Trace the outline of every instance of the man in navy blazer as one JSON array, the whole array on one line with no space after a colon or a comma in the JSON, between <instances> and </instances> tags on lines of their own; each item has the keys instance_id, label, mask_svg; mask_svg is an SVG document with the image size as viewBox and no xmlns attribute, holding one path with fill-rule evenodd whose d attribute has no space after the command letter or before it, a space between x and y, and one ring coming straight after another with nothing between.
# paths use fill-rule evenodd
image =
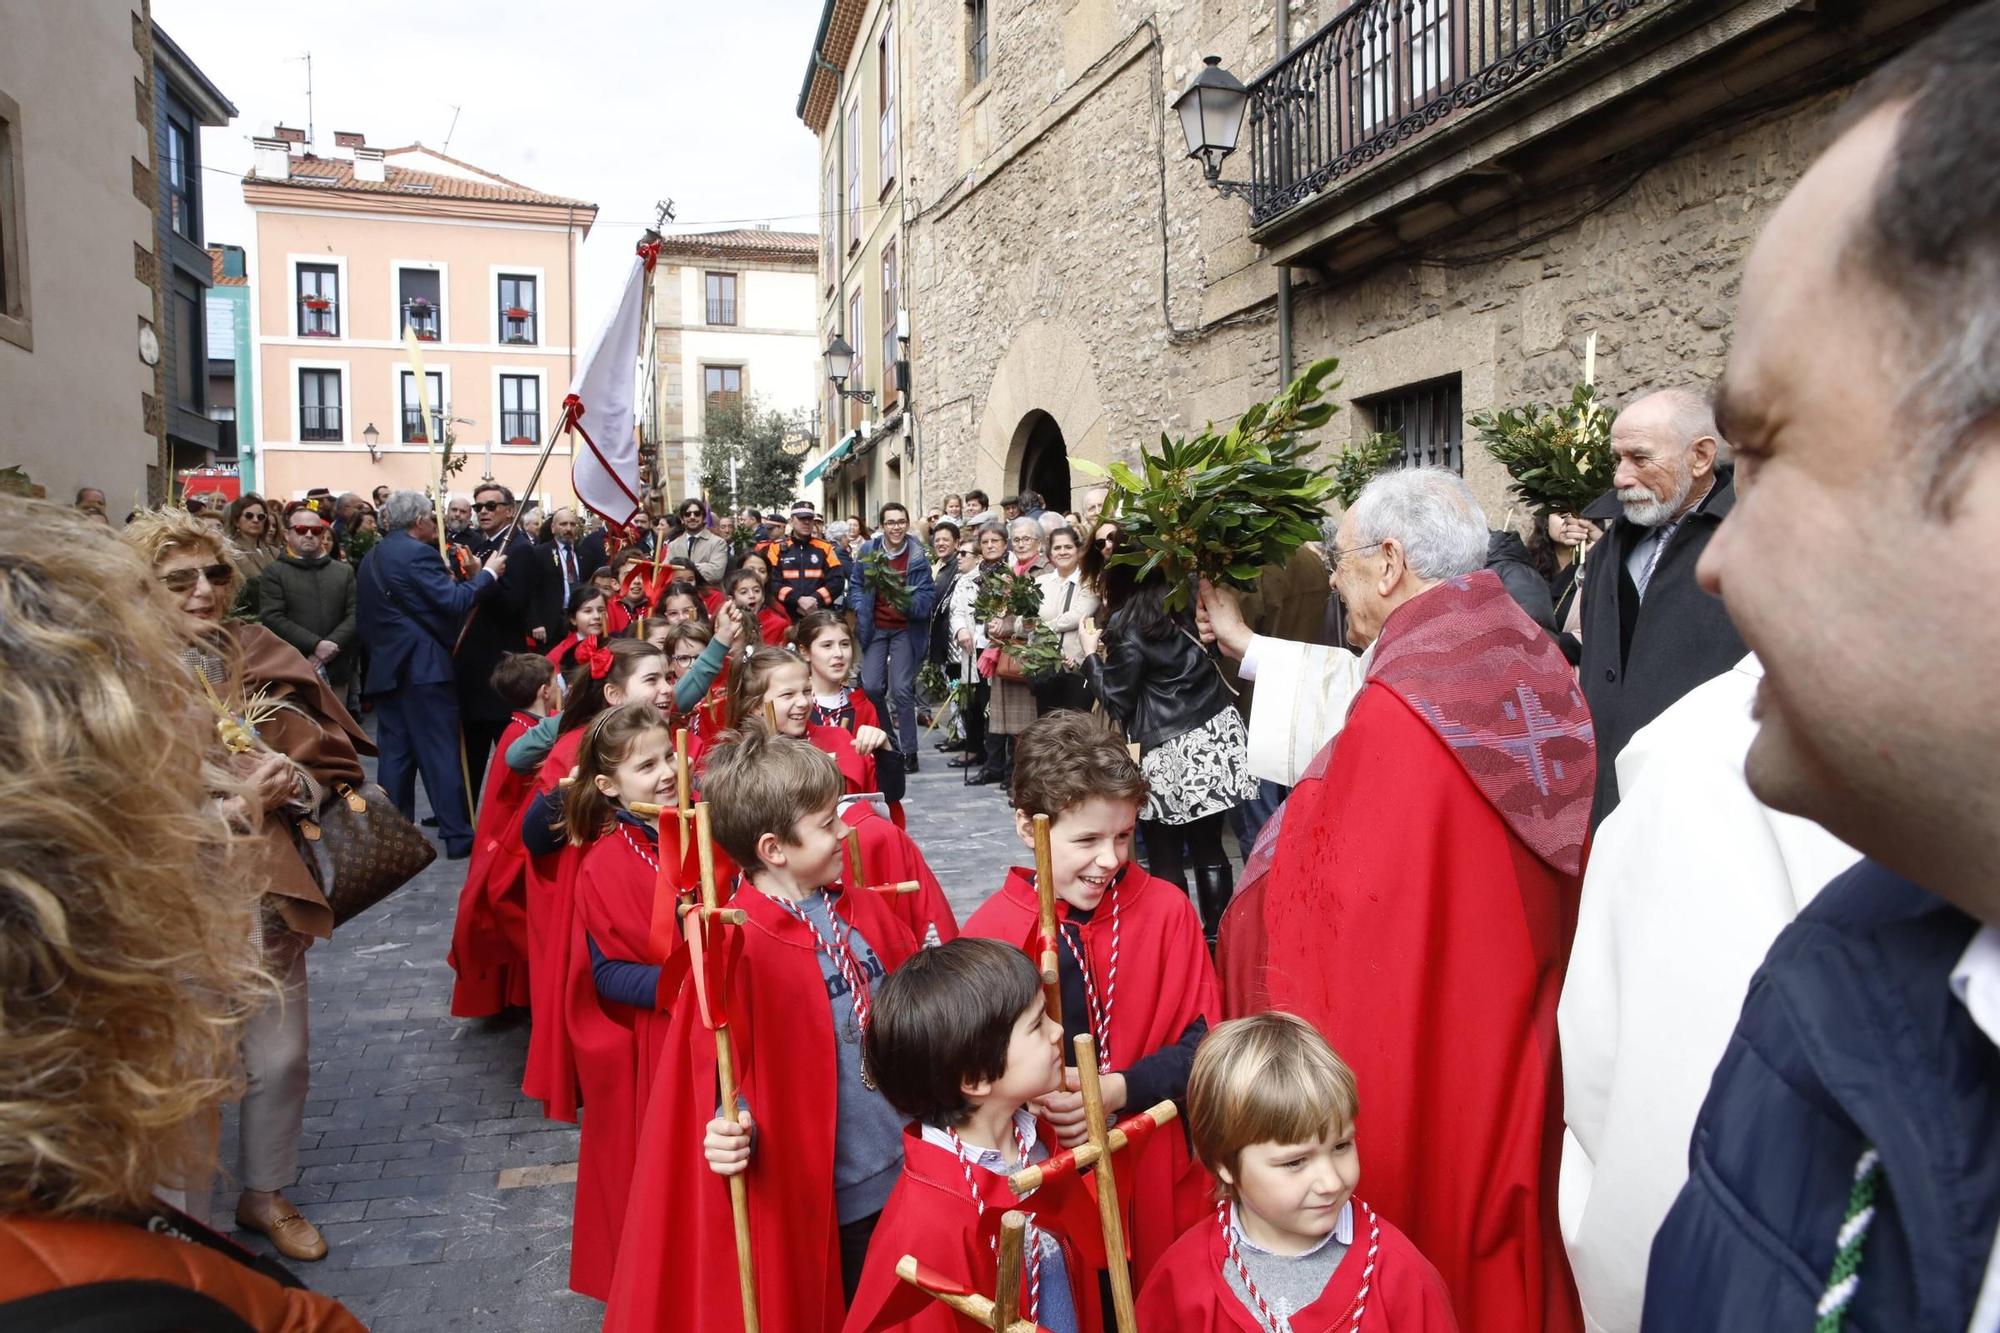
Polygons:
<instances>
[{"instance_id":1,"label":"man in navy blazer","mask_svg":"<svg viewBox=\"0 0 2000 1333\"><path fill-rule=\"evenodd\" d=\"M505 572L506 554L492 554L470 581L455 583L437 549L437 519L428 496L413 490L390 495L378 517L385 535L364 560L357 576L357 628L370 653L362 692L372 700L379 726L378 780L406 817L414 818L415 778L421 773L449 859L468 856L474 831L460 755L459 718L452 652L463 619L481 593Z\"/></svg>"}]
</instances>

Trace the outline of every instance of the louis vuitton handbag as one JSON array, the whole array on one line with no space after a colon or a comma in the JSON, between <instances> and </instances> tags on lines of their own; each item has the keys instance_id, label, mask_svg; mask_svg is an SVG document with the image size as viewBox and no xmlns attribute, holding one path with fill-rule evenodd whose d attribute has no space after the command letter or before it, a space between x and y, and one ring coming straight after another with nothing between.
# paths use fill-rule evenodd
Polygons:
<instances>
[{"instance_id":1,"label":"louis vuitton handbag","mask_svg":"<svg viewBox=\"0 0 2000 1333\"><path fill-rule=\"evenodd\" d=\"M340 783L312 816L294 820L295 840L331 908L335 929L403 887L434 860L438 851L417 825L402 815L384 789L372 782L354 786Z\"/></svg>"}]
</instances>

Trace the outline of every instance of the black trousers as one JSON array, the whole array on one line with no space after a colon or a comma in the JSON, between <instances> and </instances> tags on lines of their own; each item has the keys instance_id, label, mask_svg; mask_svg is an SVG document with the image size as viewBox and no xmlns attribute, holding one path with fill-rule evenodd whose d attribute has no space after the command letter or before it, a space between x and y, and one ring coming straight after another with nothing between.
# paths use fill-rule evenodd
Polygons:
<instances>
[{"instance_id":1,"label":"black trousers","mask_svg":"<svg viewBox=\"0 0 2000 1333\"><path fill-rule=\"evenodd\" d=\"M981 678L974 685L962 713L965 753L977 757L984 753L986 736L986 718L991 686L987 679Z\"/></svg>"},{"instance_id":2,"label":"black trousers","mask_svg":"<svg viewBox=\"0 0 2000 1333\"><path fill-rule=\"evenodd\" d=\"M870 1240L881 1215L880 1211L838 1226L842 1285L846 1303L851 1304L857 1292Z\"/></svg>"},{"instance_id":3,"label":"black trousers","mask_svg":"<svg viewBox=\"0 0 2000 1333\"><path fill-rule=\"evenodd\" d=\"M1064 671L1032 688L1038 718L1059 710L1089 711L1091 698L1087 681L1080 673Z\"/></svg>"}]
</instances>

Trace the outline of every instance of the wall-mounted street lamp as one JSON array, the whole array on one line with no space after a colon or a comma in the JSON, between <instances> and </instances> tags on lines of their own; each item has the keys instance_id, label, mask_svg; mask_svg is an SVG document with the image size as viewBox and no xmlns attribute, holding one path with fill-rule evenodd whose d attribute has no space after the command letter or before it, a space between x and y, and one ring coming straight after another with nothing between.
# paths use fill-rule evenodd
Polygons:
<instances>
[{"instance_id":1,"label":"wall-mounted street lamp","mask_svg":"<svg viewBox=\"0 0 2000 1333\"><path fill-rule=\"evenodd\" d=\"M855 400L872 406L875 401L875 391L862 389L850 390L845 385L852 372L853 356L852 349L836 331L824 352L828 379L842 398Z\"/></svg>"},{"instance_id":2,"label":"wall-mounted street lamp","mask_svg":"<svg viewBox=\"0 0 2000 1333\"><path fill-rule=\"evenodd\" d=\"M378 463L382 460L379 445L380 434L376 426L371 421L362 432L365 444L371 456L371 461Z\"/></svg>"},{"instance_id":3,"label":"wall-mounted street lamp","mask_svg":"<svg viewBox=\"0 0 2000 1333\"><path fill-rule=\"evenodd\" d=\"M1173 105L1180 118L1189 156L1201 160L1206 182L1224 195L1252 200L1254 186L1249 182L1222 180L1221 173L1223 162L1237 148L1250 92L1237 78L1221 67L1221 57L1212 55L1204 58L1204 66Z\"/></svg>"}]
</instances>

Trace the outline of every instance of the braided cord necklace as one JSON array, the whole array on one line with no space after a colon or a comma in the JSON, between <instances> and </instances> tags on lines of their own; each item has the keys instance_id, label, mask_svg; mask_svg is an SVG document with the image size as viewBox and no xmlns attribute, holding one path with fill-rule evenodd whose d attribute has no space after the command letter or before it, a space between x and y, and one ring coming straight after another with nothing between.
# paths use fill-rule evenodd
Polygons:
<instances>
[{"instance_id":1,"label":"braided cord necklace","mask_svg":"<svg viewBox=\"0 0 2000 1333\"><path fill-rule=\"evenodd\" d=\"M1030 1220L1025 1231L1026 1273L1028 1293L1028 1317L1032 1322L1038 1320L1044 1233ZM970 1154L956 1130L948 1127L944 1131L949 1138L955 1151L978 1216L983 1219L987 1205L976 1184ZM1029 1164L1030 1143L1018 1124L1011 1125L1020 1164L1023 1168ZM989 1249L997 1255L997 1238L989 1240Z\"/></svg>"},{"instance_id":2,"label":"braided cord necklace","mask_svg":"<svg viewBox=\"0 0 2000 1333\"><path fill-rule=\"evenodd\" d=\"M813 938L816 950L830 959L849 988L851 1004L859 1035L865 1038L872 1006L871 994L865 969L850 944L851 928L835 910L832 896L823 888L812 891L824 901L832 929L830 940L800 906L782 898L773 899L782 909L807 928ZM874 1085L864 1068L863 1083L871 1089Z\"/></svg>"},{"instance_id":3,"label":"braided cord necklace","mask_svg":"<svg viewBox=\"0 0 2000 1333\"><path fill-rule=\"evenodd\" d=\"M1241 1252L1241 1230L1235 1222L1228 1201L1218 1201L1217 1220L1223 1236L1226 1256L1246 1294L1248 1307L1266 1333L1291 1333L1290 1318L1270 1306L1255 1283ZM1360 1209L1370 1225L1359 1289L1346 1315L1349 1333L1358 1333L1365 1313L1379 1256L1381 1221L1370 1205L1355 1200L1352 1206Z\"/></svg>"},{"instance_id":4,"label":"braided cord necklace","mask_svg":"<svg viewBox=\"0 0 2000 1333\"><path fill-rule=\"evenodd\" d=\"M1866 1240L1876 1212L1875 1201L1883 1177L1880 1156L1876 1149L1869 1145L1855 1163L1849 1198L1837 1239L1837 1252L1816 1310L1814 1333L1841 1333L1845 1316L1858 1290Z\"/></svg>"},{"instance_id":5,"label":"braided cord necklace","mask_svg":"<svg viewBox=\"0 0 2000 1333\"><path fill-rule=\"evenodd\" d=\"M1110 1022L1115 995L1120 949L1120 897L1118 884L1114 883L1109 893L1111 944L1105 988L1100 999L1092 969L1082 943L1082 924L1067 920L1060 923L1058 933L1077 966L1085 994L1088 1021L1096 1043L1100 1073L1112 1072Z\"/></svg>"}]
</instances>

